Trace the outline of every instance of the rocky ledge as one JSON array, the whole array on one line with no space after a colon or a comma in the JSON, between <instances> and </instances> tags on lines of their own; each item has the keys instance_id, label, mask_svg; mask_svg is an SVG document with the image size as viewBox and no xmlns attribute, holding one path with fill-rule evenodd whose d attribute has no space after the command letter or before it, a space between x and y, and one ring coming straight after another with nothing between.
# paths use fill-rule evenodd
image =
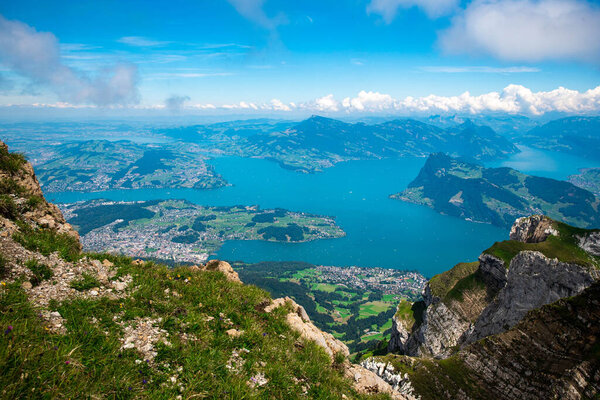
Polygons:
<instances>
[{"instance_id":1,"label":"rocky ledge","mask_svg":"<svg viewBox=\"0 0 600 400\"><path fill-rule=\"evenodd\" d=\"M412 356L447 357L463 346L489 336L503 332L517 324L530 311L563 298L577 295L600 279L597 255L600 236L598 232L572 228L544 216L537 215L530 217L517 219L511 230L510 241L500 242L484 252L470 269L460 264L453 269L431 279L424 292L423 311L413 317L417 322L409 330L398 319L394 318L389 350L395 352ZM550 246L550 237L554 238Z\"/></svg>"}]
</instances>

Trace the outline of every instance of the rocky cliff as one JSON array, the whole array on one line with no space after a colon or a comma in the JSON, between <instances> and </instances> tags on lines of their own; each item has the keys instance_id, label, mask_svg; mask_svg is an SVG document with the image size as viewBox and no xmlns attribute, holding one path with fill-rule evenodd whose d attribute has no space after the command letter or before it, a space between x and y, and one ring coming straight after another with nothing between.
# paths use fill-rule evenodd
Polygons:
<instances>
[{"instance_id":1,"label":"rocky cliff","mask_svg":"<svg viewBox=\"0 0 600 400\"><path fill-rule=\"evenodd\" d=\"M404 399L403 395L372 371L348 361L348 348L341 342L313 325L301 306L288 299L271 300L267 293L255 287L244 285L228 263L214 260L204 265L174 268L107 254L82 253L77 234L54 205L45 201L32 168L21 155L10 153L5 145L0 145L0 325L4 332L0 337L1 398L197 398L349 398L366 399L370 397Z\"/></svg>"},{"instance_id":2,"label":"rocky cliff","mask_svg":"<svg viewBox=\"0 0 600 400\"><path fill-rule=\"evenodd\" d=\"M368 360L364 365L377 366L376 373L391 384L410 388L410 395L427 399L451 398L468 399L500 398L505 399L570 399L593 398L600 393L600 354L598 350L598 319L600 315L600 261L597 250L600 243L600 231L574 228L539 215L517 220L511 230L510 240L496 243L479 257L478 262L459 264L452 269L432 278L424 291L423 300L410 306L401 302L394 320L388 355Z\"/></svg>"},{"instance_id":3,"label":"rocky cliff","mask_svg":"<svg viewBox=\"0 0 600 400\"><path fill-rule=\"evenodd\" d=\"M491 335L501 333L514 326L530 311L563 298L577 295L600 279L599 260L593 249L598 245L598 232L572 228L541 215L518 219L511 230L511 240L497 243L481 255L477 263L459 264L452 269L431 279L424 292L420 323L412 326L409 332L395 317L389 350L413 356L447 357L460 347Z\"/></svg>"}]
</instances>

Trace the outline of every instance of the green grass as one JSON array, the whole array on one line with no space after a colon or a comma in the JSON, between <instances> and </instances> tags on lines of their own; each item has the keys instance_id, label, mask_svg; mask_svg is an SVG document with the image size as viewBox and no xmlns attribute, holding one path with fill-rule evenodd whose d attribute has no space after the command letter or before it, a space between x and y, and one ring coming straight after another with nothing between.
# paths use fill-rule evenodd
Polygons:
<instances>
[{"instance_id":1,"label":"green grass","mask_svg":"<svg viewBox=\"0 0 600 400\"><path fill-rule=\"evenodd\" d=\"M440 360L410 357L401 355L389 354L375 357L379 361L391 364L396 372L402 374L408 374L416 393L424 400L435 400L445 398L465 398L479 399L492 398L474 384L473 373L466 366L462 360L455 356L446 359Z\"/></svg>"},{"instance_id":2,"label":"green grass","mask_svg":"<svg viewBox=\"0 0 600 400\"><path fill-rule=\"evenodd\" d=\"M0 255L0 279L1 279L7 276L9 272L8 267L8 262L6 258L1 254Z\"/></svg>"},{"instance_id":3,"label":"green grass","mask_svg":"<svg viewBox=\"0 0 600 400\"><path fill-rule=\"evenodd\" d=\"M10 195L4 194L0 194L0 215L1 215L10 220L17 220L20 214L17 206L14 200Z\"/></svg>"},{"instance_id":4,"label":"green grass","mask_svg":"<svg viewBox=\"0 0 600 400\"><path fill-rule=\"evenodd\" d=\"M589 267L598 267L600 259L587 253L577 245L577 240L576 235L583 235L592 231L590 230L575 228L559 222L554 221L554 226L559 230L559 236L549 236L544 242L536 243L524 243L516 241L507 241L497 242L491 247L483 252L492 255L504 261L506 267L508 268L512 259L521 251L527 250L540 252L549 258L555 258L562 262L576 264Z\"/></svg>"},{"instance_id":5,"label":"green grass","mask_svg":"<svg viewBox=\"0 0 600 400\"><path fill-rule=\"evenodd\" d=\"M334 292L336 289L336 285L328 284L324 283L320 283L313 286L313 290L317 290L325 292L330 293Z\"/></svg>"},{"instance_id":6,"label":"green grass","mask_svg":"<svg viewBox=\"0 0 600 400\"><path fill-rule=\"evenodd\" d=\"M365 318L371 316L378 315L379 313L387 311L388 309L392 307L392 304L379 301L374 301L370 302L367 302L360 305L359 314L359 318Z\"/></svg>"},{"instance_id":7,"label":"green grass","mask_svg":"<svg viewBox=\"0 0 600 400\"><path fill-rule=\"evenodd\" d=\"M2 170L12 174L17 172L22 169L24 164L26 163L26 159L24 155L20 153L14 153L9 152L7 148L3 146L0 146L0 170Z\"/></svg>"},{"instance_id":8,"label":"green grass","mask_svg":"<svg viewBox=\"0 0 600 400\"><path fill-rule=\"evenodd\" d=\"M42 197L35 195L31 195L27 200L26 204L29 209L34 209L36 208L44 202L44 200Z\"/></svg>"},{"instance_id":9,"label":"green grass","mask_svg":"<svg viewBox=\"0 0 600 400\"><path fill-rule=\"evenodd\" d=\"M363 335L361 338L361 342L375 341L379 341L385 339L385 337L382 333L378 333L378 334L367 335Z\"/></svg>"},{"instance_id":10,"label":"green grass","mask_svg":"<svg viewBox=\"0 0 600 400\"><path fill-rule=\"evenodd\" d=\"M83 291L91 289L100 286L101 284L97 278L88 273L83 273L81 278L77 280L73 280L70 284L72 288L78 291Z\"/></svg>"},{"instance_id":11,"label":"green grass","mask_svg":"<svg viewBox=\"0 0 600 400\"><path fill-rule=\"evenodd\" d=\"M52 270L46 265L40 263L34 259L29 259L24 265L33 273L33 277L30 281L32 284L32 286L37 286L42 282L51 278L52 278L53 274Z\"/></svg>"},{"instance_id":12,"label":"green grass","mask_svg":"<svg viewBox=\"0 0 600 400\"><path fill-rule=\"evenodd\" d=\"M25 192L24 188L18 184L17 184L15 180L10 178L4 178L0 179L0 194L21 194Z\"/></svg>"},{"instance_id":13,"label":"green grass","mask_svg":"<svg viewBox=\"0 0 600 400\"><path fill-rule=\"evenodd\" d=\"M410 331L415 323L414 313L412 307L413 307L413 303L403 299L398 305L396 313L395 318L400 320L404 322L406 329Z\"/></svg>"},{"instance_id":14,"label":"green grass","mask_svg":"<svg viewBox=\"0 0 600 400\"><path fill-rule=\"evenodd\" d=\"M477 270L471 274L463 278L456 283L451 290L447 292L446 297L445 295L444 300L451 300L462 301L464 293L469 292L486 289L486 285Z\"/></svg>"},{"instance_id":15,"label":"green grass","mask_svg":"<svg viewBox=\"0 0 600 400\"><path fill-rule=\"evenodd\" d=\"M22 245L27 249L33 251L37 251L46 256L54 252L58 252L59 256L66 261L75 261L80 258L80 249L78 240L75 238L66 234L58 234L53 231L44 229L37 229L35 230L24 224L20 224L20 232L13 234L13 239Z\"/></svg>"},{"instance_id":16,"label":"green grass","mask_svg":"<svg viewBox=\"0 0 600 400\"><path fill-rule=\"evenodd\" d=\"M286 323L286 309L280 308L268 314L260 308L269 294L258 288L228 281L222 274L215 272L193 272L186 268L169 269L163 266L150 264L134 266L124 257L97 255L98 259L108 258L117 265L118 275L130 274L133 278L132 287L138 288L130 297L113 301L105 298L67 300L57 304L57 310L65 319L66 335L49 333L17 281L0 289L0 328L11 331L0 334L0 386L3 398L59 398L172 399L179 395L185 398L242 399L338 399L343 395L353 399L388 398L384 396L369 396L356 394L338 366L343 361L337 355L334 366L324 351L313 342L302 340ZM138 317L163 318L156 326L167 331L171 346L157 345L158 354L152 363L135 363L141 356L133 349L121 350L122 327L113 318L116 314L126 325ZM225 368L233 350L248 349L241 354L245 361L237 373ZM252 388L246 383L258 372L263 373L269 382L263 387ZM226 333L232 326L245 332L240 337L230 338ZM179 293L179 297L165 295L165 289ZM170 383L170 377L177 375L177 386ZM186 333L188 341L181 336Z\"/></svg>"},{"instance_id":17,"label":"green grass","mask_svg":"<svg viewBox=\"0 0 600 400\"><path fill-rule=\"evenodd\" d=\"M451 269L440 274L434 276L429 280L429 284L432 295L443 299L449 291L455 286L457 282L475 272L479 266L479 262L471 262L469 263L460 263L456 265Z\"/></svg>"}]
</instances>

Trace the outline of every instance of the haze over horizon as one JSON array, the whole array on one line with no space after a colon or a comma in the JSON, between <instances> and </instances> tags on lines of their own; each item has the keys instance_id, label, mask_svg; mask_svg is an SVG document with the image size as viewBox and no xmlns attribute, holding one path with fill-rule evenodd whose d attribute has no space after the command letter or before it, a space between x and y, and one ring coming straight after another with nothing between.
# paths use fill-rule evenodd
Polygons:
<instances>
[{"instance_id":1,"label":"haze over horizon","mask_svg":"<svg viewBox=\"0 0 600 400\"><path fill-rule=\"evenodd\" d=\"M550 113L593 114L600 111L600 8L597 1L573 0L426 0L359 0L351 2L311 1L294 4L280 0L171 1L89 2L78 3L25 0L0 4L0 116L33 117L43 109L74 116L91 112L104 117L131 115L235 115L295 118L317 113L331 116L506 113L539 116Z\"/></svg>"}]
</instances>

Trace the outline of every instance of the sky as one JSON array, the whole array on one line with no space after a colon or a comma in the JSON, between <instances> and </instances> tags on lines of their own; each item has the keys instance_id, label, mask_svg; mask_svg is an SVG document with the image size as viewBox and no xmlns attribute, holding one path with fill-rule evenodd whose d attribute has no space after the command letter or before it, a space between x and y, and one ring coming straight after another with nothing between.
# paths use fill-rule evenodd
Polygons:
<instances>
[{"instance_id":1,"label":"sky","mask_svg":"<svg viewBox=\"0 0 600 400\"><path fill-rule=\"evenodd\" d=\"M553 112L591 114L600 112L600 5L597 1L575 0L188 0L102 0L6 0L0 3L0 112L35 113L41 109L82 110L97 109L106 115L131 113L196 114L242 113L261 115L329 114L334 115L471 113L502 112L537 115Z\"/></svg>"}]
</instances>

